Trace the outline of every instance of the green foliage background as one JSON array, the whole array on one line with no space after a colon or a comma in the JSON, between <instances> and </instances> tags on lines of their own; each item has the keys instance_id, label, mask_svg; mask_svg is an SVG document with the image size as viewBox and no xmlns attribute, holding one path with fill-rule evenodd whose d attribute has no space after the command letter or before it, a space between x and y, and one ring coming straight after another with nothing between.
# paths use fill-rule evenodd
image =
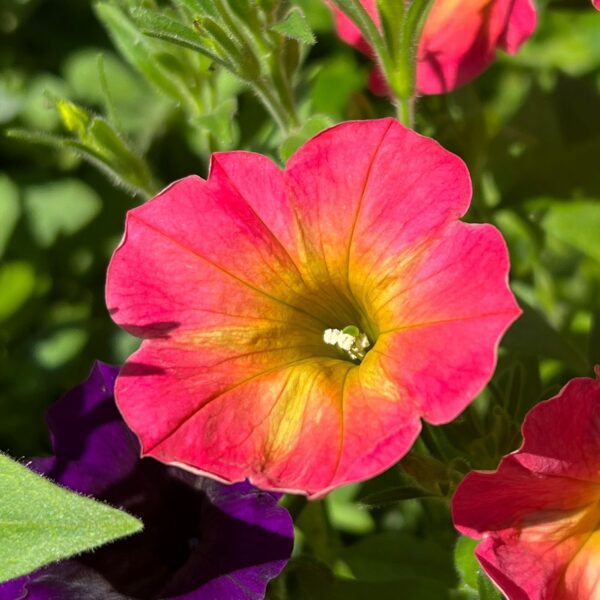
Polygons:
<instances>
[{"instance_id":1,"label":"green foliage background","mask_svg":"<svg viewBox=\"0 0 600 600\"><path fill-rule=\"evenodd\" d=\"M526 312L503 340L497 375L475 403L451 425L426 429L414 449L400 465L371 481L334 492L326 501L303 506L294 499L286 500L297 518L298 540L295 559L269 592L275 598L495 598L473 562L471 541L462 540L456 548L458 572L453 564L456 541L446 502L460 477L471 468L495 468L500 456L520 445L519 426L529 407L553 394L573 376L589 376L600 357L600 17L585 0L539 1L540 23L535 35L515 57L502 56L481 78L454 93L419 100L416 129L435 138L467 161L474 181L474 201L467 219L495 223L507 238L512 260L512 286ZM150 166L154 188L190 173L206 174L209 151L236 147L267 153L279 161L312 133L332 122L393 114L387 99L373 97L365 90L370 62L340 42L333 32L329 12L319 0L298 0L316 37L298 77L296 92L302 125L284 139L254 94L243 84L205 59L187 59L192 79L200 73L205 97L200 104L162 93L121 56L97 18L92 3L82 0L0 0L0 126L69 136L56 107L57 97L74 101L98 115L107 115ZM65 144L59 149L4 136L0 136L0 449L18 458L48 452L43 410L87 375L94 359L119 364L138 343L112 324L104 306L104 279L109 257L121 237L125 213L145 198L118 187ZM180 50L157 41L166 66ZM149 4L124 1L112 5Z\"/></svg>"}]
</instances>

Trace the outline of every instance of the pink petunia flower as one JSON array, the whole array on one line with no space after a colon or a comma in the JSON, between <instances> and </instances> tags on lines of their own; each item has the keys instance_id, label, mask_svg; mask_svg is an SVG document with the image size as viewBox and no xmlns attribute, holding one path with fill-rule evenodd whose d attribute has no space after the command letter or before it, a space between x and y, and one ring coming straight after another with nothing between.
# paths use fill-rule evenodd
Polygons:
<instances>
[{"instance_id":1,"label":"pink petunia flower","mask_svg":"<svg viewBox=\"0 0 600 600\"><path fill-rule=\"evenodd\" d=\"M433 141L408 130L392 119L345 123L322 132L297 151L283 171L267 157L247 152L214 153L207 181L193 175L175 183L152 200L128 214L125 238L113 257L108 271L107 304L116 322L145 341L125 365L116 384L116 401L127 423L139 436L145 454L231 483L247 478L259 487L318 496L342 484L370 477L391 466L408 451L420 430L420 416L435 424L452 421L484 386L494 369L498 340L520 311L507 285L508 257L503 238L493 226L459 222L470 203L471 185L465 163Z\"/></svg>"},{"instance_id":2,"label":"pink petunia flower","mask_svg":"<svg viewBox=\"0 0 600 600\"><path fill-rule=\"evenodd\" d=\"M595 8L599 10L600 10L600 0L592 0L592 3Z\"/></svg>"},{"instance_id":3,"label":"pink petunia flower","mask_svg":"<svg viewBox=\"0 0 600 600\"><path fill-rule=\"evenodd\" d=\"M534 407L527 416L523 426L523 445L519 450L503 459L497 471L491 473L471 472L460 484L453 499L453 515L455 526L463 534L484 540L477 546L476 554L483 568L510 600L600 600L600 379L579 378L569 382L557 396Z\"/></svg>"},{"instance_id":4,"label":"pink petunia flower","mask_svg":"<svg viewBox=\"0 0 600 600\"><path fill-rule=\"evenodd\" d=\"M511 54L517 52L522 43L530 37L537 23L537 14L532 0L435 0L425 25L418 49L417 89L420 94L436 94L448 92L469 82L483 72L494 60L496 49L500 48ZM336 7L334 11L337 30L341 39L365 53L371 54L371 50L355 24ZM371 88L376 93L386 93L387 88L381 73L375 72L371 80ZM379 17L374 0L359 0L379 26Z\"/></svg>"}]
</instances>

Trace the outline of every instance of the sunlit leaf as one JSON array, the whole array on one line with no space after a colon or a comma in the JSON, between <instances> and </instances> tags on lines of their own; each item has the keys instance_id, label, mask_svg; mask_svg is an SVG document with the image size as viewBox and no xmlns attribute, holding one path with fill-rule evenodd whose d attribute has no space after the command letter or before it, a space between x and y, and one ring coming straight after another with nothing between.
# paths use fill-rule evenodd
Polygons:
<instances>
[{"instance_id":1,"label":"sunlit leaf","mask_svg":"<svg viewBox=\"0 0 600 600\"><path fill-rule=\"evenodd\" d=\"M34 291L35 287L35 273L33 268L29 263L22 261L7 261L0 265L0 322L9 318L30 298Z\"/></svg>"},{"instance_id":2,"label":"sunlit leaf","mask_svg":"<svg viewBox=\"0 0 600 600\"><path fill-rule=\"evenodd\" d=\"M60 235L70 235L77 232L91 222L101 210L101 201L97 194L86 184L79 180L73 179L65 179L26 187L24 191L24 198L25 210L32 236L41 247L50 247Z\"/></svg>"},{"instance_id":3,"label":"sunlit leaf","mask_svg":"<svg viewBox=\"0 0 600 600\"><path fill-rule=\"evenodd\" d=\"M129 514L66 490L13 461L0 453L0 581L4 581L23 575L51 562L79 553L141 530L142 524Z\"/></svg>"},{"instance_id":4,"label":"sunlit leaf","mask_svg":"<svg viewBox=\"0 0 600 600\"><path fill-rule=\"evenodd\" d=\"M302 11L296 7L289 11L285 17L278 23L271 27L271 29L288 37L296 40L304 44L311 45L317 41Z\"/></svg>"},{"instance_id":5,"label":"sunlit leaf","mask_svg":"<svg viewBox=\"0 0 600 600\"><path fill-rule=\"evenodd\" d=\"M454 564L460 578L461 584L475 591L478 587L478 574L480 567L474 553L478 541L465 536L460 536L457 541L454 552Z\"/></svg>"},{"instance_id":6,"label":"sunlit leaf","mask_svg":"<svg viewBox=\"0 0 600 600\"><path fill-rule=\"evenodd\" d=\"M550 234L571 245L600 263L600 200L591 200L587 201L577 200L578 201L553 202L545 216L542 222L543 228Z\"/></svg>"}]
</instances>

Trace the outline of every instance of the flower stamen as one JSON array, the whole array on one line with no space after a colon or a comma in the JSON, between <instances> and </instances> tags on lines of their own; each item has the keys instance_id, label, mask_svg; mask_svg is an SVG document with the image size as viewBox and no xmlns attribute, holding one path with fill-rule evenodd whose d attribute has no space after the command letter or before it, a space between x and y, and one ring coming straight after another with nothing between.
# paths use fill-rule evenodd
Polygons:
<instances>
[{"instance_id":1,"label":"flower stamen","mask_svg":"<svg viewBox=\"0 0 600 600\"><path fill-rule=\"evenodd\" d=\"M346 327L342 330L330 328L325 330L323 336L323 340L326 344L336 346L345 353L353 360L357 360L361 361L365 356L367 350L371 344L366 334L362 333L356 326L352 325Z\"/></svg>"}]
</instances>

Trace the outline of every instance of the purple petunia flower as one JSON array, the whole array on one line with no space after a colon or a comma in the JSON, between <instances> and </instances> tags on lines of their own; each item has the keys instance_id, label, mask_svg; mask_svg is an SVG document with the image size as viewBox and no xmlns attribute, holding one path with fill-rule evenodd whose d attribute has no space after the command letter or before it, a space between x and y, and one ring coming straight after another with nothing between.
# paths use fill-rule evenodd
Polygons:
<instances>
[{"instance_id":1,"label":"purple petunia flower","mask_svg":"<svg viewBox=\"0 0 600 600\"><path fill-rule=\"evenodd\" d=\"M202 600L256 600L264 597L268 581L280 573L290 556L293 543L293 525L289 513L277 503L277 497L245 483L227 485L168 466L149 458L140 459L140 444L123 422L114 402L113 391L118 368L97 362L86 382L71 391L47 411L54 457L33 459L31 468L80 493L93 496L141 518L145 527L143 532L74 558L45 567L31 574L0 585L0 600L112 600L153 599Z\"/></svg>"}]
</instances>

